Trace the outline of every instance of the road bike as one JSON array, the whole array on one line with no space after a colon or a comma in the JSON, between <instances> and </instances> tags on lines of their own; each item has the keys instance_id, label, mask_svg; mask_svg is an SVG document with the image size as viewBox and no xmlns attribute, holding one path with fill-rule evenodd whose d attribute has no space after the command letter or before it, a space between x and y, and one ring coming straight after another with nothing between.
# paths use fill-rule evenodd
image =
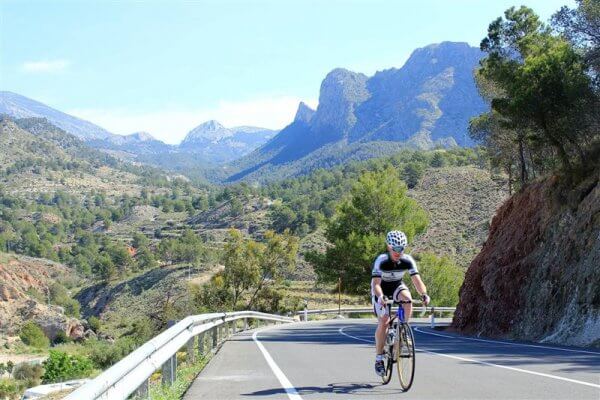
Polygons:
<instances>
[{"instance_id":1,"label":"road bike","mask_svg":"<svg viewBox=\"0 0 600 400\"><path fill-rule=\"evenodd\" d=\"M417 304L421 302L414 300L402 300L398 301L388 300L386 302L389 312L390 318L386 332L386 342L384 346L384 357L385 373L382 378L383 384L389 383L391 379L394 364L395 364L402 389L405 391L409 390L413 382L415 369L415 356L414 337L410 326L405 317L402 304L408 304L412 303ZM396 304L400 305L395 315L391 313L391 307Z\"/></svg>"}]
</instances>

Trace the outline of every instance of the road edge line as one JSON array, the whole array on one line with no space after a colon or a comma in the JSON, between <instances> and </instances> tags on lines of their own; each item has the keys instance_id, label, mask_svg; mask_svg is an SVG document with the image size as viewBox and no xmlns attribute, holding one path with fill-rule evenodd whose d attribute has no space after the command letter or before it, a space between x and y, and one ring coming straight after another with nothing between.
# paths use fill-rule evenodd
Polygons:
<instances>
[{"instance_id":1,"label":"road edge line","mask_svg":"<svg viewBox=\"0 0 600 400\"><path fill-rule=\"evenodd\" d=\"M595 355L600 356L600 352L587 351L583 350L569 349L562 348L549 346L528 344L494 340L488 339L484 339L468 337L447 335L431 332L425 331L420 327L413 327L414 330L420 333L454 339L461 340L465 340L476 341L509 345L527 347L547 349L561 351L579 353L591 354Z\"/></svg>"},{"instance_id":2,"label":"road edge line","mask_svg":"<svg viewBox=\"0 0 600 400\"><path fill-rule=\"evenodd\" d=\"M544 373L496 364L478 360L454 356L445 354L422 349L423 348L416 348L417 351L458 360L463 361L495 367L501 368L524 373L560 380L596 388L600 388L600 385L591 383ZM339 328L338 332L343 335L354 339L372 344L375 342L347 334L343 330L349 326ZM419 333L428 334L439 336L443 336L436 334L422 331L415 327L414 329ZM444 336L447 337L453 338L450 336Z\"/></svg>"},{"instance_id":3,"label":"road edge line","mask_svg":"<svg viewBox=\"0 0 600 400\"><path fill-rule=\"evenodd\" d=\"M259 340L257 335L264 330L253 332L252 338L261 352L266 361L288 396L290 400L302 400L302 398L298 392L275 362L269 353L264 346Z\"/></svg>"}]
</instances>

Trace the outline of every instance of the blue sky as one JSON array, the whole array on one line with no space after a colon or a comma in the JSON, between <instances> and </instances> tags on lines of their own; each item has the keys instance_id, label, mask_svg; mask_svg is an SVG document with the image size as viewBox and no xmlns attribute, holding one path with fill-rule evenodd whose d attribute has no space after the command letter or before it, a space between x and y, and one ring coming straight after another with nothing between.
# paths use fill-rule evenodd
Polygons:
<instances>
[{"instance_id":1,"label":"blue sky","mask_svg":"<svg viewBox=\"0 0 600 400\"><path fill-rule=\"evenodd\" d=\"M488 24L510 6L523 4L532 7L545 21L563 4L574 6L574 1L539 0L511 1L458 0L382 1L375 0L271 1L55 1L0 0L0 89L12 91L43 102L53 107L89 120L119 134L144 130L169 143L178 143L191 128L208 119L218 119L227 126L244 124L280 128L290 122L300 99L316 107L320 82L332 68L343 67L370 75L379 70L401 66L415 48L443 41L463 41L477 47L486 33Z\"/></svg>"}]
</instances>

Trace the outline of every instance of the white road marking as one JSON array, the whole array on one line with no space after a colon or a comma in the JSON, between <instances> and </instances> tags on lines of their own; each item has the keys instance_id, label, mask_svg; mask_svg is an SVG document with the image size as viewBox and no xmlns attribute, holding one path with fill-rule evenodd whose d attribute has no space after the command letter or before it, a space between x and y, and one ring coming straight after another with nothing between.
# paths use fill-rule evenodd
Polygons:
<instances>
[{"instance_id":1,"label":"white road marking","mask_svg":"<svg viewBox=\"0 0 600 400\"><path fill-rule=\"evenodd\" d=\"M431 351L418 348L415 349L418 351L463 361L479 364L501 368L524 373L545 377L569 382L596 388L600 388L600 385L558 376L512 367L496 364L478 360L449 355ZM354 339L372 344L374 344L374 340L368 340L358 337L350 335L344 332L344 329L349 327L348 326L338 329L339 333L343 335ZM419 333L427 333L415 328Z\"/></svg>"},{"instance_id":2,"label":"white road marking","mask_svg":"<svg viewBox=\"0 0 600 400\"><path fill-rule=\"evenodd\" d=\"M271 369L279 381L282 387L287 394L290 400L302 400L302 398L294 387L282 371L277 365L266 349L263 345L258 339L257 334L261 331L255 331L252 337L257 346L261 351L265 359L269 365Z\"/></svg>"},{"instance_id":3,"label":"white road marking","mask_svg":"<svg viewBox=\"0 0 600 400\"><path fill-rule=\"evenodd\" d=\"M484 339L446 335L421 330L421 329L415 326L414 330L420 333L454 339L476 341L493 343L517 346L539 348L568 352L590 354L600 356L600 352L587 351L583 350L569 349L548 346L517 343L503 341Z\"/></svg>"}]
</instances>

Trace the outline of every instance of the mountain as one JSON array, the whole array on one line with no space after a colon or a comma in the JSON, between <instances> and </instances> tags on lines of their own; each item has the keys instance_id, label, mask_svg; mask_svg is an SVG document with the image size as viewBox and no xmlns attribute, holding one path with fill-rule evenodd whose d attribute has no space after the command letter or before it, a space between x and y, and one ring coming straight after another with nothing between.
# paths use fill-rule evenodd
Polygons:
<instances>
[{"instance_id":1,"label":"mountain","mask_svg":"<svg viewBox=\"0 0 600 400\"><path fill-rule=\"evenodd\" d=\"M226 128L217 121L211 120L202 124L191 130L180 144L180 148L185 148L217 142L233 135L233 131Z\"/></svg>"},{"instance_id":2,"label":"mountain","mask_svg":"<svg viewBox=\"0 0 600 400\"><path fill-rule=\"evenodd\" d=\"M339 68L331 71L321 83L318 109L314 111L301 102L294 121L262 147L238 161L230 168L236 172L232 180L242 179L249 174L259 175L260 171L285 164L294 163L318 149L329 147L336 143L341 143L340 163L344 161L342 157L344 146L359 147L366 143L375 142L384 147L390 142L399 142L409 147L426 149L438 146L469 146L474 145L468 135L468 122L470 118L484 112L487 107L477 90L473 77L473 72L482 56L481 51L465 43L443 42L415 50L401 69L394 68L376 73L373 77Z\"/></svg>"},{"instance_id":3,"label":"mountain","mask_svg":"<svg viewBox=\"0 0 600 400\"><path fill-rule=\"evenodd\" d=\"M231 161L249 153L253 150L262 145L278 133L276 131L260 127L243 126L231 128L226 128L216 120L210 120L198 126L190 131L178 147L177 150L181 152L192 153L204 161L213 164L220 164Z\"/></svg>"},{"instance_id":4,"label":"mountain","mask_svg":"<svg viewBox=\"0 0 600 400\"><path fill-rule=\"evenodd\" d=\"M60 191L85 197L92 190L104 191L107 196L120 196L126 193L138 193L144 188L150 187L149 181L165 182L171 178L149 166L138 166L127 163L91 147L78 138L49 123L46 119L40 118L16 119L0 114L0 186L11 194L20 194L26 197L35 197L41 193L52 193Z\"/></svg>"},{"instance_id":5,"label":"mountain","mask_svg":"<svg viewBox=\"0 0 600 400\"><path fill-rule=\"evenodd\" d=\"M49 122L65 131L74 135L83 140L105 140L117 136L94 124L59 111L44 104L12 92L4 91L0 91L0 114L6 114L16 119L36 117L39 118L46 118Z\"/></svg>"},{"instance_id":6,"label":"mountain","mask_svg":"<svg viewBox=\"0 0 600 400\"><path fill-rule=\"evenodd\" d=\"M100 140L89 140L86 142L89 146L103 150L107 150L119 152L120 157L134 160L140 156L145 155L153 155L167 153L174 151L175 147L156 139L147 132L138 132L127 135L115 135L112 137Z\"/></svg>"}]
</instances>

